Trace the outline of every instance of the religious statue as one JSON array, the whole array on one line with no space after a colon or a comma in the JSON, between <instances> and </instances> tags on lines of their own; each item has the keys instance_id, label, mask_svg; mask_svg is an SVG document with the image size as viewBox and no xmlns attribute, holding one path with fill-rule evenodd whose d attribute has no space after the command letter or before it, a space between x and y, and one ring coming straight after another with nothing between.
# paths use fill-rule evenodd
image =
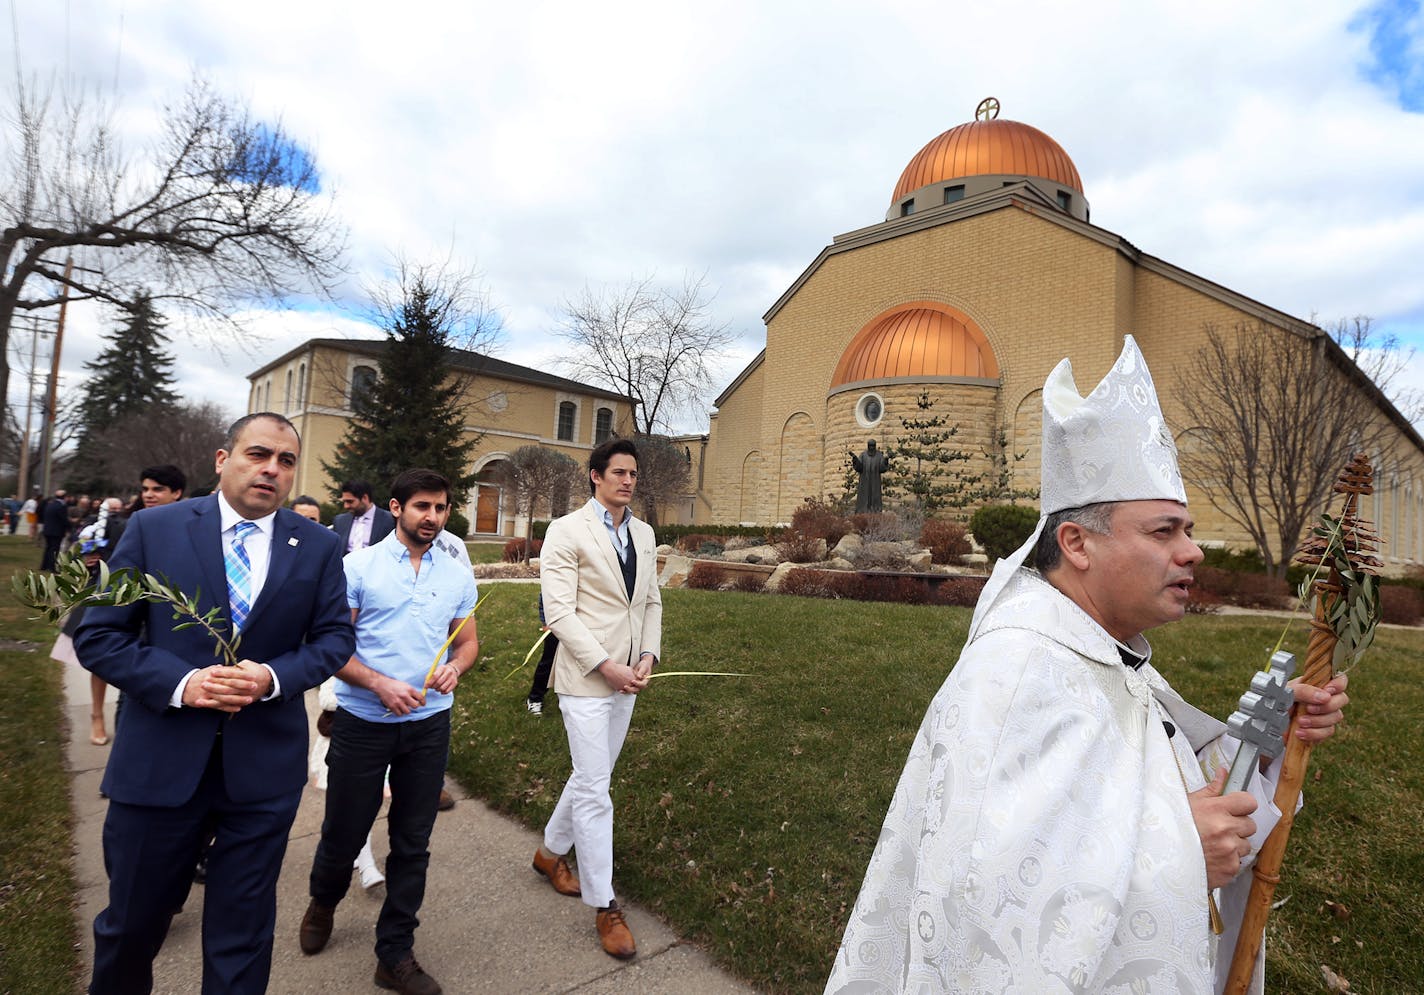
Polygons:
<instances>
[{"instance_id":1,"label":"religious statue","mask_svg":"<svg viewBox=\"0 0 1424 995\"><path fill-rule=\"evenodd\" d=\"M851 454L852 465L859 478L855 511L859 513L877 513L883 510L881 474L889 467L888 457L878 449L875 439L869 439L865 451L858 456Z\"/></svg>"}]
</instances>

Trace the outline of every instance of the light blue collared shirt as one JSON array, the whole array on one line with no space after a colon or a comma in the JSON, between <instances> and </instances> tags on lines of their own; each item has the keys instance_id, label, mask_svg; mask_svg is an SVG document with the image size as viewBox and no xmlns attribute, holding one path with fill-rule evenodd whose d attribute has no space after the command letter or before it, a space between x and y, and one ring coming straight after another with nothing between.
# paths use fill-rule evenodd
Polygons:
<instances>
[{"instance_id":1,"label":"light blue collared shirt","mask_svg":"<svg viewBox=\"0 0 1424 995\"><path fill-rule=\"evenodd\" d=\"M344 558L348 606L357 610L355 658L384 675L421 689L439 648L449 636L451 623L471 614L477 599L477 588L470 569L446 554L433 555L434 547L423 553L419 574L412 569L409 551L399 540L396 530L376 544L352 552ZM337 681L338 705L360 718L374 722L397 722L423 719L452 706L453 696L429 689L425 704L402 717L390 714L374 691Z\"/></svg>"},{"instance_id":2,"label":"light blue collared shirt","mask_svg":"<svg viewBox=\"0 0 1424 995\"><path fill-rule=\"evenodd\" d=\"M612 512L595 499L591 498L589 503L600 516L610 537L614 549L620 561L626 561L626 552L629 540L629 524L633 517L631 511L625 507L622 521L618 526L614 526Z\"/></svg>"}]
</instances>

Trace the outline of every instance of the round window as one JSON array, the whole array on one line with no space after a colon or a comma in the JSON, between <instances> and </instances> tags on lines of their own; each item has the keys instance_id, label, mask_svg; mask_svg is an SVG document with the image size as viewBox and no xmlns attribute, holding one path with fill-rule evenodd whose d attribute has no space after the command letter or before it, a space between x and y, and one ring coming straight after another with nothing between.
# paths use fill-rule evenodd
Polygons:
<instances>
[{"instance_id":1,"label":"round window","mask_svg":"<svg viewBox=\"0 0 1424 995\"><path fill-rule=\"evenodd\" d=\"M879 395L872 393L867 393L860 398L856 407L856 417L859 424L863 427L873 427L881 421L884 413L883 399Z\"/></svg>"}]
</instances>

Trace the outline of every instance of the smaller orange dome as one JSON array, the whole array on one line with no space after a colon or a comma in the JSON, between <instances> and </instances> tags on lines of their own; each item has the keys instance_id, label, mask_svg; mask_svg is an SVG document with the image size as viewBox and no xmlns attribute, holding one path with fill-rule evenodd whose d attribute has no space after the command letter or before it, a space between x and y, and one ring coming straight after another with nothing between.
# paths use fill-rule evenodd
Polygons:
<instances>
[{"instance_id":1,"label":"smaller orange dome","mask_svg":"<svg viewBox=\"0 0 1424 995\"><path fill-rule=\"evenodd\" d=\"M987 119L961 124L939 135L920 150L904 169L891 198L892 204L913 190L950 180L983 175L1027 176L1048 180L1083 194L1082 182L1075 165L1060 145L1050 137L1032 126L1011 120Z\"/></svg>"},{"instance_id":2,"label":"smaller orange dome","mask_svg":"<svg viewBox=\"0 0 1424 995\"><path fill-rule=\"evenodd\" d=\"M973 320L956 309L937 302L920 301L897 306L871 320L852 340L843 355L833 377L831 389L863 381L907 377L951 377L998 378L999 372L989 342Z\"/></svg>"}]
</instances>

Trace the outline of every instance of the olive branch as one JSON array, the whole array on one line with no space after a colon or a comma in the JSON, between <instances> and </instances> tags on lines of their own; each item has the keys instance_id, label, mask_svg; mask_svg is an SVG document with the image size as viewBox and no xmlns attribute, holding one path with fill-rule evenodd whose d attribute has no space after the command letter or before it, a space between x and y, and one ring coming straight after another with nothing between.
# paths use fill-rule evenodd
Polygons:
<instances>
[{"instance_id":1,"label":"olive branch","mask_svg":"<svg viewBox=\"0 0 1424 995\"><path fill-rule=\"evenodd\" d=\"M75 611L87 607L126 607L145 601L169 605L172 610L176 630L198 627L204 630L215 642L214 655L222 658L228 666L237 666L240 634L233 632L219 606L202 613L199 608L196 594L191 596L154 575L127 568L114 571L102 559L97 566L98 575L92 581L82 555L72 549L59 557L53 573L31 570L13 577L12 584L17 601L39 614L32 618L57 625Z\"/></svg>"},{"instance_id":2,"label":"olive branch","mask_svg":"<svg viewBox=\"0 0 1424 995\"><path fill-rule=\"evenodd\" d=\"M1357 663L1371 643L1382 614L1377 577L1357 565L1347 544L1343 520L1321 513L1321 524L1311 530L1315 537L1326 541L1316 573L1324 566L1333 567L1340 580L1342 591L1331 605L1328 620L1338 640L1334 650L1333 667L1338 672ZM1301 601L1312 606L1319 593L1314 591L1313 577L1304 581L1300 590Z\"/></svg>"}]
</instances>

